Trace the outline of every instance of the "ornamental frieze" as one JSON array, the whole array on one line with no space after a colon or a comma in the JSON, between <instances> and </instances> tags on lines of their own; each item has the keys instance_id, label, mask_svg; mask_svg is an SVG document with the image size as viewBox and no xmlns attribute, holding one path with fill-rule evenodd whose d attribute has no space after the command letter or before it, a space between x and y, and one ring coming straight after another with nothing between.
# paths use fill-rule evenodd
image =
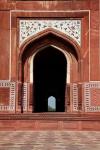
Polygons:
<instances>
[{"instance_id":1,"label":"ornamental frieze","mask_svg":"<svg viewBox=\"0 0 100 150\"><path fill-rule=\"evenodd\" d=\"M19 21L19 29L20 27L19 33L20 31L19 36L19 43L20 45L28 38L46 29L51 28L55 29L67 35L72 38L80 45L81 45L81 20L69 19L71 20L38 20L34 19L30 20L25 20L23 19Z\"/></svg>"}]
</instances>

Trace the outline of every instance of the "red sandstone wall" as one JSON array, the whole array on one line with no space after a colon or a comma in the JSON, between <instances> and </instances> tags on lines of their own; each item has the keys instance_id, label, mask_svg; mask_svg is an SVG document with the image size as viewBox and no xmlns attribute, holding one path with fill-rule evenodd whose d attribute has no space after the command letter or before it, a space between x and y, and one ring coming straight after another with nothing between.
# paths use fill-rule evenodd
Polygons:
<instances>
[{"instance_id":1,"label":"red sandstone wall","mask_svg":"<svg viewBox=\"0 0 100 150\"><path fill-rule=\"evenodd\" d=\"M39 11L36 16L40 17L44 10L43 18L45 15L50 16L52 11L56 11L52 13L52 17L57 16L59 11L70 11L72 12L71 16L75 17L75 11L79 11L78 17L83 15L83 14L80 10L84 11L88 10L89 12L90 13L84 15L85 16L82 21L82 50L81 48L83 58L82 65L82 81L80 82L88 82L91 80L96 81L100 81L100 60L99 39L99 0L79 0L57 1L27 1L23 2L19 0L0 0L0 80L8 80L15 81L15 83L18 79L18 56L20 52L19 48L18 47L18 38L17 17L31 17L36 15L36 13L29 13L26 11ZM100 104L98 102L100 90L99 85L95 85L95 82L93 86L89 84L90 92L90 98L88 101L91 99L92 103L90 103L94 106L96 106ZM78 95L79 99L80 99L79 104L83 103L82 109L84 110L84 98L85 100L84 92L85 90L88 94L88 87L86 87L86 91L83 84L83 87L79 87ZM6 92L2 92L2 86L1 84L0 87L1 93L6 93L1 96L4 103L8 105L9 101L9 95L6 91L6 89L3 89ZM17 106L18 98L18 94L21 91L17 91L19 92L16 92L16 104ZM62 17L62 13L58 16ZM69 16L68 12L66 16ZM90 23L89 25L89 21L90 19ZM11 67L10 65L11 62ZM16 89L18 88L17 86Z\"/></svg>"},{"instance_id":2,"label":"red sandstone wall","mask_svg":"<svg viewBox=\"0 0 100 150\"><path fill-rule=\"evenodd\" d=\"M79 0L73 1L75 0L63 1L51 1L46 2L40 1L26 1L26 2L11 0L1 0L0 3L0 49L0 70L1 68L0 75L0 80L7 80L9 79L10 69L9 71L10 55L10 11L13 10L22 10L43 11L50 11L54 10L59 11L59 10L64 11L73 10L90 10L90 30L86 30L88 31L85 33L84 39L87 39L88 37L87 35L89 31L90 33L90 38L89 47L85 44L83 44L83 52L84 62L83 71L84 69L83 79L84 81L93 80L100 80L100 67L99 62L100 64L99 45L99 0ZM15 64L12 64L12 80L16 80L17 77L16 76L17 72L16 63L17 59L16 54L16 32L15 23L16 21L12 19L12 29L11 31L14 36L13 37L11 45L12 55L12 61L16 62L15 63ZM83 30L88 27L87 26L85 23L84 26L82 30ZM88 66L88 65L90 62L90 72ZM88 25L88 17L86 21ZM88 73L90 73L90 77L88 77ZM90 50L90 54L89 53Z\"/></svg>"},{"instance_id":3,"label":"red sandstone wall","mask_svg":"<svg viewBox=\"0 0 100 150\"><path fill-rule=\"evenodd\" d=\"M9 20L10 12L5 10L3 11L4 10L0 11L0 80L8 80L9 78L9 67L10 51L10 22ZM1 7L1 3L0 5Z\"/></svg>"}]
</instances>

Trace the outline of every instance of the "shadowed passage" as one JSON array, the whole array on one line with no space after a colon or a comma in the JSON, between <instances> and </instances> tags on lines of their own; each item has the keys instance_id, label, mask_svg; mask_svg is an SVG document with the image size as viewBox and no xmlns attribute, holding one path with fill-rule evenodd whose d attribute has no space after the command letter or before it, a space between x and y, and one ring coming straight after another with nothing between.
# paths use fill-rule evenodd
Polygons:
<instances>
[{"instance_id":1,"label":"shadowed passage","mask_svg":"<svg viewBox=\"0 0 100 150\"><path fill-rule=\"evenodd\" d=\"M36 54L34 59L33 62L33 76L34 86L33 91L34 95L33 99L34 107L34 112L46 112L50 111L59 112L64 112L65 110L65 94L66 82L67 62L66 58L62 52L56 48L51 46L50 46L41 50Z\"/></svg>"}]
</instances>

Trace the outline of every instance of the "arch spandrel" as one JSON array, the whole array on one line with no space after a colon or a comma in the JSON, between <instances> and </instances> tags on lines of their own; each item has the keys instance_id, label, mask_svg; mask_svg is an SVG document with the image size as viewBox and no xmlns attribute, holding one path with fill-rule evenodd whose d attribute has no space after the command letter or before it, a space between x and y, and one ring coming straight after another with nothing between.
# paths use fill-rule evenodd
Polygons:
<instances>
[{"instance_id":1,"label":"arch spandrel","mask_svg":"<svg viewBox=\"0 0 100 150\"><path fill-rule=\"evenodd\" d=\"M61 39L61 41L65 42L63 43L67 43L72 46L73 46L73 47L77 53L77 54L80 60L82 56L81 52L82 53L81 47L79 46L75 40L67 35L66 35L60 31L59 31L55 29L49 28L45 30L40 32L35 35L32 36L25 40L21 46L19 47L20 51L19 59L21 59L24 52L32 43L40 42L38 41L47 37L48 41L49 40L51 39L48 39L48 37L53 36L53 38L57 39L57 38Z\"/></svg>"},{"instance_id":2,"label":"arch spandrel","mask_svg":"<svg viewBox=\"0 0 100 150\"><path fill-rule=\"evenodd\" d=\"M38 19L40 20L34 19L20 19L19 23L20 27L19 36L20 34L19 39L19 44L22 44L27 38L32 36L39 32L43 31L49 28L57 30L63 33L68 36L73 38L80 46L81 44L81 19L76 19L78 20L74 19L70 18L71 19L65 18L67 19L58 19L54 18L56 19Z\"/></svg>"}]
</instances>

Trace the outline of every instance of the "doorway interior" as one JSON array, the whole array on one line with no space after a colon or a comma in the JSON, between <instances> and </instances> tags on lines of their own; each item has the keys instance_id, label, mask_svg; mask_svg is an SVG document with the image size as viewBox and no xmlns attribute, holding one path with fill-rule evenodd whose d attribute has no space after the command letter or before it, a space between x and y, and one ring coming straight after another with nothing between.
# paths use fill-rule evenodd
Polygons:
<instances>
[{"instance_id":1,"label":"doorway interior","mask_svg":"<svg viewBox=\"0 0 100 150\"><path fill-rule=\"evenodd\" d=\"M48 46L37 52L33 60L33 79L34 83L33 94L34 92L33 98L34 108L34 112L52 112L50 111L59 112L64 112L65 110L65 97L66 79L67 65L67 61L65 56L61 51L54 47L50 46Z\"/></svg>"}]
</instances>

